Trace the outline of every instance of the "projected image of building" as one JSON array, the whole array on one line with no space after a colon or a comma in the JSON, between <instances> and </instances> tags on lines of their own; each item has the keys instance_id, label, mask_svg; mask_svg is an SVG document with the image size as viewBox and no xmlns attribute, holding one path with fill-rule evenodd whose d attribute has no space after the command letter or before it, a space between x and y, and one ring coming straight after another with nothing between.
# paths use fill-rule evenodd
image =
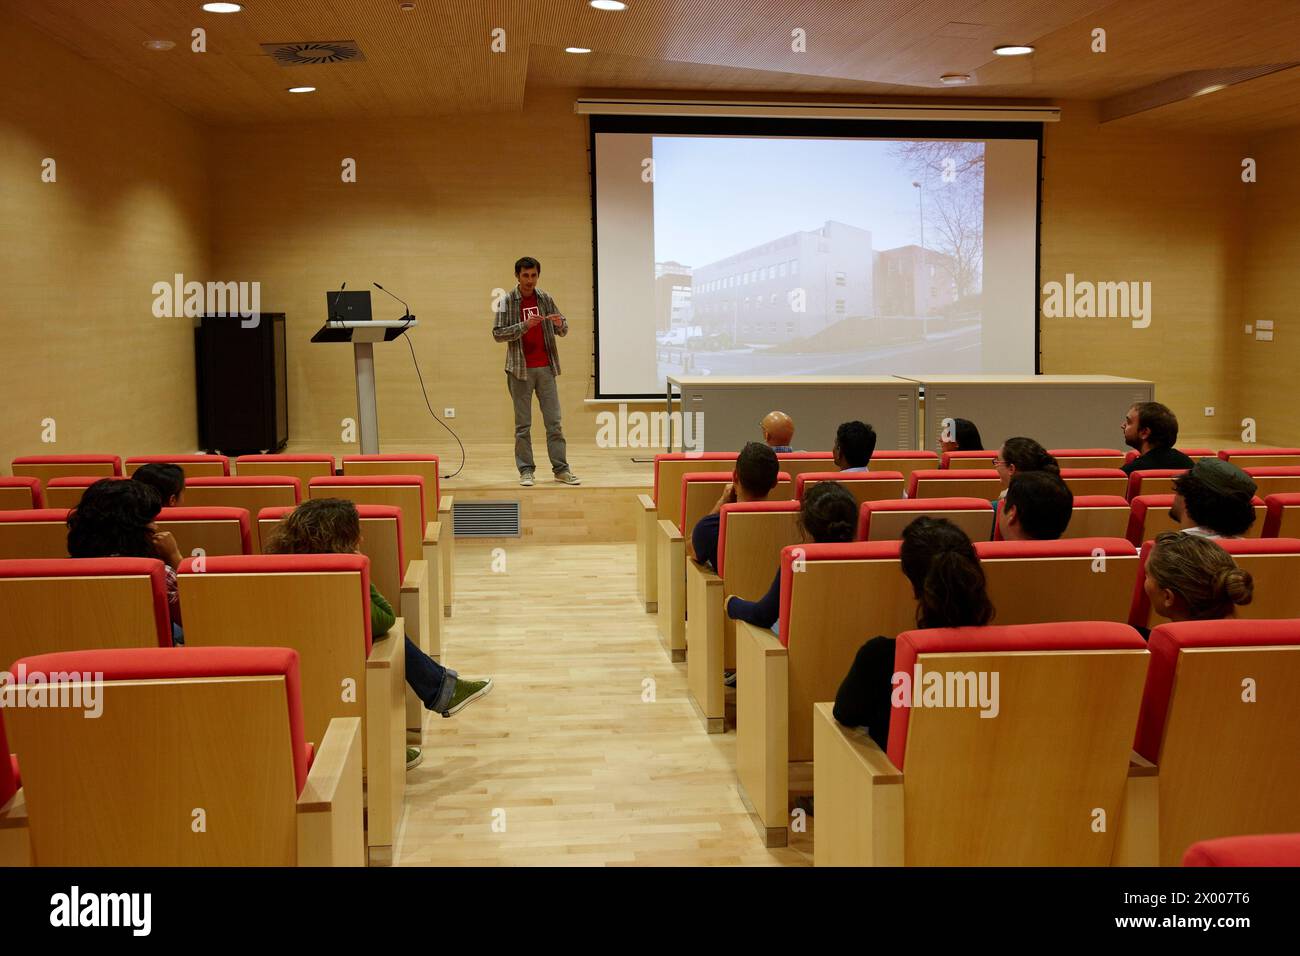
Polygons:
<instances>
[{"instance_id":1,"label":"projected image of building","mask_svg":"<svg viewBox=\"0 0 1300 956\"><path fill-rule=\"evenodd\" d=\"M939 314L957 301L957 290L953 260L951 256L913 244L878 252L875 261L875 310L879 316L929 316Z\"/></svg>"},{"instance_id":2,"label":"projected image of building","mask_svg":"<svg viewBox=\"0 0 1300 956\"><path fill-rule=\"evenodd\" d=\"M689 326L692 316L692 269L675 261L655 262L654 309L657 334Z\"/></svg>"},{"instance_id":3,"label":"projected image of building","mask_svg":"<svg viewBox=\"0 0 1300 956\"><path fill-rule=\"evenodd\" d=\"M846 319L871 317L874 309L874 267L870 231L830 219L819 229L800 231L762 242L734 255L693 269L692 300L693 322L710 348L728 348L743 344L770 345L808 338Z\"/></svg>"}]
</instances>

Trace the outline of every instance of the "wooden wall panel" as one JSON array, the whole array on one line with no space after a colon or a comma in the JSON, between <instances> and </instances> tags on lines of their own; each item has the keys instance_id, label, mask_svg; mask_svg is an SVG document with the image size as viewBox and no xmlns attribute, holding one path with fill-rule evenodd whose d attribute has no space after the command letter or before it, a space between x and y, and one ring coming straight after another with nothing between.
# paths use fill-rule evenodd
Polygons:
<instances>
[{"instance_id":1,"label":"wooden wall panel","mask_svg":"<svg viewBox=\"0 0 1300 956\"><path fill-rule=\"evenodd\" d=\"M152 317L152 285L180 273L200 281L208 279L208 197L204 139L198 123L148 97L53 42L21 20L0 13L7 53L0 61L0 187L0 285L6 295L0 319L5 351L5 393L0 435L6 466L13 455L94 451L192 451L196 440L191 321ZM42 444L42 419L54 418L56 444ZM41 182L44 159L56 160L57 182Z\"/></svg>"}]
</instances>

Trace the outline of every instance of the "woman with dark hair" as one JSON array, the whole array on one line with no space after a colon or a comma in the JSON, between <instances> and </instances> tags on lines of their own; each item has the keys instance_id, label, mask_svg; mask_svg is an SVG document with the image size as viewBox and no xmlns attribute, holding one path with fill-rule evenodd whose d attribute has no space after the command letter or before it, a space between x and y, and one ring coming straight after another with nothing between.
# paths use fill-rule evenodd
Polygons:
<instances>
[{"instance_id":1,"label":"woman with dark hair","mask_svg":"<svg viewBox=\"0 0 1300 956\"><path fill-rule=\"evenodd\" d=\"M969 420L961 418L953 418L944 422L951 421L951 430L945 429L944 434L951 434L951 440L941 440L940 445L941 452L963 451L983 451L983 445L981 436L976 425Z\"/></svg>"},{"instance_id":2,"label":"woman with dark hair","mask_svg":"<svg viewBox=\"0 0 1300 956\"><path fill-rule=\"evenodd\" d=\"M358 553L362 539L359 514L354 503L343 499L326 498L305 501L282 519L273 530L263 550L270 554L291 554ZM448 718L492 690L492 679L470 680L460 678L456 671L441 666L405 636L405 669L407 682L426 707ZM376 638L385 635L397 620L391 605L371 582L370 589L372 633ZM413 769L423 758L419 747L407 747L407 769Z\"/></svg>"},{"instance_id":3,"label":"woman with dark hair","mask_svg":"<svg viewBox=\"0 0 1300 956\"><path fill-rule=\"evenodd\" d=\"M806 490L801 505L798 521L799 530L804 541L823 543L852 541L856 532L859 507L855 498L843 485L834 481L819 481ZM779 618L780 566L767 593L759 601L747 601L733 595L728 596L725 604L728 616L733 619L746 621L758 627L773 628Z\"/></svg>"},{"instance_id":4,"label":"woman with dark hair","mask_svg":"<svg viewBox=\"0 0 1300 956\"><path fill-rule=\"evenodd\" d=\"M920 516L903 531L900 556L902 570L910 582L917 602L916 624L919 629L985 626L994 618L994 608L987 594L985 577L974 548L966 533L947 520ZM833 713L837 721L847 726L866 726L869 735L883 750L887 748L893 686L895 638L883 636L872 637L860 649L837 693Z\"/></svg>"},{"instance_id":5,"label":"woman with dark hair","mask_svg":"<svg viewBox=\"0 0 1300 956\"><path fill-rule=\"evenodd\" d=\"M163 507L179 507L182 503L185 484L185 474L181 467L172 463L149 462L142 465L133 472L132 479L148 485L158 492Z\"/></svg>"},{"instance_id":6,"label":"woman with dark hair","mask_svg":"<svg viewBox=\"0 0 1300 956\"><path fill-rule=\"evenodd\" d=\"M1045 471L1059 476L1060 470L1058 461L1036 441L1026 437L1013 437L1006 440L1001 447L998 457L994 459L994 467L998 473L1003 489L1000 497L1004 497L1011 479L1017 472L1036 471Z\"/></svg>"},{"instance_id":7,"label":"woman with dark hair","mask_svg":"<svg viewBox=\"0 0 1300 956\"><path fill-rule=\"evenodd\" d=\"M184 643L175 571L181 561L180 551L171 532L157 531L155 520L162 506L158 493L146 483L105 477L86 488L78 505L69 513L67 545L69 555L74 558L121 557L155 558L164 561L169 609L174 644Z\"/></svg>"}]
</instances>

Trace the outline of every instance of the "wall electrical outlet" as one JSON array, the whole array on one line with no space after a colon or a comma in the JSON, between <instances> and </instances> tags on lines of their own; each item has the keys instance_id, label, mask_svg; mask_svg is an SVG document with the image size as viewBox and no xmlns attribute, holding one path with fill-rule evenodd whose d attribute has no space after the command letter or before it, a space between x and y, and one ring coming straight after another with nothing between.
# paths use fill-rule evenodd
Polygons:
<instances>
[{"instance_id":1,"label":"wall electrical outlet","mask_svg":"<svg viewBox=\"0 0 1300 956\"><path fill-rule=\"evenodd\" d=\"M446 407L444 410L444 418L450 419L455 418L456 411L454 407Z\"/></svg>"},{"instance_id":2,"label":"wall electrical outlet","mask_svg":"<svg viewBox=\"0 0 1300 956\"><path fill-rule=\"evenodd\" d=\"M1204 413L1206 417L1213 417L1215 414L1215 407L1211 406L1206 406L1204 409Z\"/></svg>"}]
</instances>

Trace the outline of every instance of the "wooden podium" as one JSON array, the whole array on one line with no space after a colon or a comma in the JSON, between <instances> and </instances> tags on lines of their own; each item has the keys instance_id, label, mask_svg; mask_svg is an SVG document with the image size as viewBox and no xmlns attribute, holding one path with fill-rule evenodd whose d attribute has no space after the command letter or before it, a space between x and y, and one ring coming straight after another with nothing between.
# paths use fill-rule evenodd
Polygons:
<instances>
[{"instance_id":1,"label":"wooden podium","mask_svg":"<svg viewBox=\"0 0 1300 956\"><path fill-rule=\"evenodd\" d=\"M413 318L393 320L330 320L312 336L311 342L349 342L353 343L357 392L360 450L362 454L379 454L379 446L373 350L373 343L391 341L419 323Z\"/></svg>"}]
</instances>

